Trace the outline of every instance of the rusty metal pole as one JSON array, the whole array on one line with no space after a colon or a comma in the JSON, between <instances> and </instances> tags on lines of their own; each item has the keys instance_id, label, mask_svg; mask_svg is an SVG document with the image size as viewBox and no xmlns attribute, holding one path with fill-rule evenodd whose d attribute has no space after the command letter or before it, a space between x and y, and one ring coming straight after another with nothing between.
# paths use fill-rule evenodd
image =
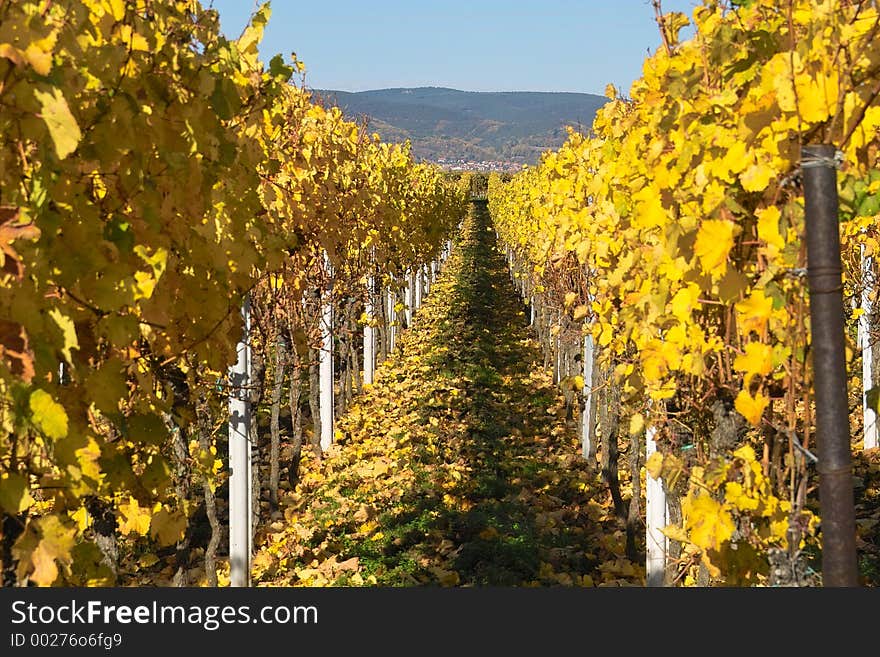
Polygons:
<instances>
[{"instance_id":1,"label":"rusty metal pole","mask_svg":"<svg viewBox=\"0 0 880 657\"><path fill-rule=\"evenodd\" d=\"M804 146L801 164L804 186L811 334L816 410L816 438L817 442L822 543L822 567L823 585L831 587L859 586L855 540L854 499L853 490L845 360L844 310L843 310L835 149L832 145Z\"/></svg>"}]
</instances>

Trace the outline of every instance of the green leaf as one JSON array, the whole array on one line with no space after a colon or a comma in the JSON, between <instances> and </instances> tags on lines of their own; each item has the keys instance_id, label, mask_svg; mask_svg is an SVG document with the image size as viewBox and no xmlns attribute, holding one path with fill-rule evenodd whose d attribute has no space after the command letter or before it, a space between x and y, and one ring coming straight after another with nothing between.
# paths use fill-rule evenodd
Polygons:
<instances>
[{"instance_id":1,"label":"green leaf","mask_svg":"<svg viewBox=\"0 0 880 657\"><path fill-rule=\"evenodd\" d=\"M75 150L81 138L80 129L69 108L67 102L59 89L53 88L51 92L46 92L39 90L35 90L34 94L41 107L41 117L46 124L55 147L58 157L63 160Z\"/></svg>"},{"instance_id":2,"label":"green leaf","mask_svg":"<svg viewBox=\"0 0 880 657\"><path fill-rule=\"evenodd\" d=\"M137 443L152 444L162 444L168 436L168 430L164 423L157 415L149 414L135 414L128 418L126 423L125 430L126 437L133 442Z\"/></svg>"},{"instance_id":3,"label":"green leaf","mask_svg":"<svg viewBox=\"0 0 880 657\"><path fill-rule=\"evenodd\" d=\"M876 195L872 196L868 196L858 205L857 212L857 216L874 216L880 212L880 195Z\"/></svg>"},{"instance_id":4,"label":"green leaf","mask_svg":"<svg viewBox=\"0 0 880 657\"><path fill-rule=\"evenodd\" d=\"M119 412L119 400L127 396L128 392L124 370L125 364L118 358L111 358L99 368L88 375L85 384L89 397L98 409L107 414L115 414Z\"/></svg>"},{"instance_id":5,"label":"green leaf","mask_svg":"<svg viewBox=\"0 0 880 657\"><path fill-rule=\"evenodd\" d=\"M234 117L241 106L241 100L238 94L238 91L233 83L224 77L216 85L210 99L211 106L219 118L223 120L230 120Z\"/></svg>"},{"instance_id":6,"label":"green leaf","mask_svg":"<svg viewBox=\"0 0 880 657\"><path fill-rule=\"evenodd\" d=\"M116 347L125 347L131 345L139 334L139 328L137 318L130 315L118 315L114 314L105 316L98 321L96 333L106 338Z\"/></svg>"},{"instance_id":7,"label":"green leaf","mask_svg":"<svg viewBox=\"0 0 880 657\"><path fill-rule=\"evenodd\" d=\"M59 404L47 393L41 389L37 389L30 395L29 404L34 425L48 437L54 439L60 439L66 436L68 431L68 417L64 408Z\"/></svg>"},{"instance_id":8,"label":"green leaf","mask_svg":"<svg viewBox=\"0 0 880 657\"><path fill-rule=\"evenodd\" d=\"M270 75L274 78L281 78L285 81L289 80L292 77L293 71L292 67L286 65L283 58L280 54L276 54L270 61L269 68Z\"/></svg>"},{"instance_id":9,"label":"green leaf","mask_svg":"<svg viewBox=\"0 0 880 657\"><path fill-rule=\"evenodd\" d=\"M14 515L26 510L35 502L29 493L28 486L26 478L19 474L15 473L6 473L0 477L0 507L8 513Z\"/></svg>"}]
</instances>

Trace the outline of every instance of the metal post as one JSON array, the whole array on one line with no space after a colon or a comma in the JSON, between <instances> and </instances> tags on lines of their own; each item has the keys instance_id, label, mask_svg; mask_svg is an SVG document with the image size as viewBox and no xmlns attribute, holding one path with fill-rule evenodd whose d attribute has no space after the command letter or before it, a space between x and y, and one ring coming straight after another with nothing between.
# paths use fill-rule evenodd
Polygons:
<instances>
[{"instance_id":1,"label":"metal post","mask_svg":"<svg viewBox=\"0 0 880 657\"><path fill-rule=\"evenodd\" d=\"M858 575L855 542L854 497L853 492L845 361L844 320L842 294L837 187L834 145L805 145L801 162L804 186L807 253L814 380L816 407L816 435L818 454L820 509L822 532L822 573L824 586L858 586Z\"/></svg>"},{"instance_id":2,"label":"metal post","mask_svg":"<svg viewBox=\"0 0 880 657\"><path fill-rule=\"evenodd\" d=\"M646 478L646 581L648 587L659 587L664 586L668 538L660 531L668 525L668 512L665 492L662 483L662 478L655 479L649 475ZM656 428L650 425L646 432L646 461L656 450Z\"/></svg>"},{"instance_id":3,"label":"metal post","mask_svg":"<svg viewBox=\"0 0 880 657\"><path fill-rule=\"evenodd\" d=\"M371 274L367 279L367 287L365 301L365 311L366 321L363 331L363 362L364 384L372 384L374 379L375 351L375 330L372 325L374 312L373 303L375 280Z\"/></svg>"},{"instance_id":4,"label":"metal post","mask_svg":"<svg viewBox=\"0 0 880 657\"><path fill-rule=\"evenodd\" d=\"M251 448L249 433L251 421L249 384L251 364L250 329L250 312L249 301L246 296L241 311L244 322L244 336L237 346L237 361L229 372L229 412L228 435L229 463L229 531L230 585L236 587L246 587L250 585L250 572L252 537L251 464Z\"/></svg>"}]
</instances>

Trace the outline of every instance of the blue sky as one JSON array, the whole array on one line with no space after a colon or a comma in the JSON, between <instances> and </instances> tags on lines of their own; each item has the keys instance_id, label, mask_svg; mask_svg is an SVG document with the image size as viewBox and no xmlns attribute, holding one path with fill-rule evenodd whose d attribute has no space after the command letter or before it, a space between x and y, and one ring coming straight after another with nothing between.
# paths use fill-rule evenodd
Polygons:
<instances>
[{"instance_id":1,"label":"blue sky","mask_svg":"<svg viewBox=\"0 0 880 657\"><path fill-rule=\"evenodd\" d=\"M322 0L271 0L272 15L260 51L265 62L274 54L295 52L306 65L306 83L308 87L352 91L393 87L441 86L474 91L569 91L602 94L607 83L614 83L627 95L632 82L639 77L645 55L659 46L660 40L650 0ZM222 31L230 38L238 37L256 3L252 0L201 0L219 10ZM663 11L684 11L689 17L699 0L663 0Z\"/></svg>"}]
</instances>

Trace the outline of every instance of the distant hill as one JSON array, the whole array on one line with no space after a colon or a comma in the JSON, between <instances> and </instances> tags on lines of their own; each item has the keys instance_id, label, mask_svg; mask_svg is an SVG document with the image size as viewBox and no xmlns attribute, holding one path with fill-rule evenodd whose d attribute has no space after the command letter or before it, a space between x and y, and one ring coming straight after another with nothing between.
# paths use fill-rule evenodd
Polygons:
<instances>
[{"instance_id":1,"label":"distant hill","mask_svg":"<svg viewBox=\"0 0 880 657\"><path fill-rule=\"evenodd\" d=\"M384 89L359 92L349 92L330 90L312 90L328 102L337 105L352 119L367 119L371 130L379 133L385 141L411 140L414 154L418 159L437 161L442 158L451 159L504 161L521 164L535 164L542 151L559 147L566 138L565 125L571 125L586 130L591 126L596 110L607 101L606 97L583 93L523 92L471 92L438 87Z\"/></svg>"}]
</instances>

